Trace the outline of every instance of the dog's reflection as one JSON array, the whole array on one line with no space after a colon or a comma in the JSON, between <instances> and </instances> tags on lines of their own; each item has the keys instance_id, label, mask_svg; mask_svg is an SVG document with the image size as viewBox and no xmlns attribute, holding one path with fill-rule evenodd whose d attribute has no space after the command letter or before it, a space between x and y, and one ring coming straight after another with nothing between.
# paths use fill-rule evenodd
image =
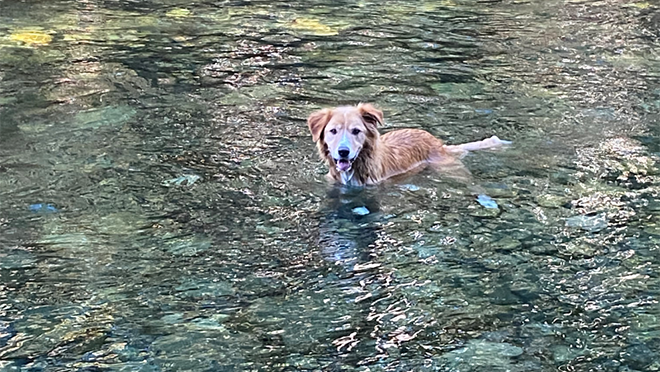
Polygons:
<instances>
[{"instance_id":1,"label":"dog's reflection","mask_svg":"<svg viewBox=\"0 0 660 372\"><path fill-rule=\"evenodd\" d=\"M486 195L486 190L476 181L462 162L458 160L451 165L439 170L432 167L409 173L400 177L394 177L380 185L375 186L357 187L335 184L330 186L321 205L318 241L321 252L326 259L344 267L349 270L355 265L364 264L373 260L379 249L383 247L382 240L387 240L383 227L389 216L381 210L381 201L387 204L393 201L388 197L382 198L381 195L394 191L396 196L400 190L411 186L399 183L405 181L416 183L428 184L430 177L439 174L443 176L440 180L432 180L432 189L439 189L455 187L465 190L465 197L472 197L483 206L498 208L497 204ZM384 209L389 210L392 206L386 205Z\"/></svg>"},{"instance_id":2,"label":"dog's reflection","mask_svg":"<svg viewBox=\"0 0 660 372\"><path fill-rule=\"evenodd\" d=\"M344 267L349 270L357 264L364 263L370 260L373 253L374 244L378 237L379 223L385 219L380 211L379 199L377 195L378 188L347 187L337 185L328 190L326 199L322 206L319 228L319 246L324 257L328 260Z\"/></svg>"}]
</instances>

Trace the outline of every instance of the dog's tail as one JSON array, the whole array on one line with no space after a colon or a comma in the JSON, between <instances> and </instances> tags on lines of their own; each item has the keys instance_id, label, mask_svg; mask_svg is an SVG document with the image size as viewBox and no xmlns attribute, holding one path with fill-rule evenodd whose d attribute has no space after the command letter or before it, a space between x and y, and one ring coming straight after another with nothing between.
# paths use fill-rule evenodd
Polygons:
<instances>
[{"instance_id":1,"label":"dog's tail","mask_svg":"<svg viewBox=\"0 0 660 372\"><path fill-rule=\"evenodd\" d=\"M490 150L499 149L510 145L513 143L510 141L502 140L495 136L490 137L490 138L479 141L471 142L463 144L457 145L446 145L444 146L447 152L451 154L456 154L461 155L465 153L470 151L485 150Z\"/></svg>"}]
</instances>

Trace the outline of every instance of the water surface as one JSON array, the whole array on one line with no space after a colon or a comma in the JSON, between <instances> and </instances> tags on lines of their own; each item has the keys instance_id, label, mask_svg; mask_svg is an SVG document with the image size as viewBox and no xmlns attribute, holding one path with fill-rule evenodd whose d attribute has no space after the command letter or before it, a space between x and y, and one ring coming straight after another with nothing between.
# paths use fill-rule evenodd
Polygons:
<instances>
[{"instance_id":1,"label":"water surface","mask_svg":"<svg viewBox=\"0 0 660 372\"><path fill-rule=\"evenodd\" d=\"M659 11L654 2L584 1L393 1L371 2L175 1L0 1L0 371L241 371L245 370L472 371L660 371L659 271L660 214L658 173L660 93ZM385 131L400 127L420 127L454 144L495 135L515 141L507 151L475 153L463 159L473 178L466 183L427 171L399 183L361 189L344 189L328 185L304 120L316 108L373 101L385 111ZM500 206L486 209L476 201L475 190L482 190Z\"/></svg>"}]
</instances>

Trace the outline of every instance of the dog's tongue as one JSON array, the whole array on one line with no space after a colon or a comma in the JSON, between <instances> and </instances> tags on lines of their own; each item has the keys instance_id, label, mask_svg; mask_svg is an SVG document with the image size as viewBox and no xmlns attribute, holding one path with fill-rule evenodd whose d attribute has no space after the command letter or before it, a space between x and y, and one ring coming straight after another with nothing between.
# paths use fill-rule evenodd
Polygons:
<instances>
[{"instance_id":1,"label":"dog's tongue","mask_svg":"<svg viewBox=\"0 0 660 372\"><path fill-rule=\"evenodd\" d=\"M351 165L349 161L345 159L339 159L339 160L337 163L337 169L340 171L347 171L350 167Z\"/></svg>"}]
</instances>

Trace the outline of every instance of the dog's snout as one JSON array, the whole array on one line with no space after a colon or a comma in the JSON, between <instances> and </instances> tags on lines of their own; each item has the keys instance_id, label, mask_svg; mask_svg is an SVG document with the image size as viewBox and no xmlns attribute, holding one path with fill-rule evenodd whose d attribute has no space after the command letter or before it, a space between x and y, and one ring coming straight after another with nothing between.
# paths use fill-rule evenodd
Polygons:
<instances>
[{"instance_id":1,"label":"dog's snout","mask_svg":"<svg viewBox=\"0 0 660 372\"><path fill-rule=\"evenodd\" d=\"M347 158L349 155L350 151L348 148L342 147L343 148L339 148L338 151L339 156L343 158Z\"/></svg>"}]
</instances>

